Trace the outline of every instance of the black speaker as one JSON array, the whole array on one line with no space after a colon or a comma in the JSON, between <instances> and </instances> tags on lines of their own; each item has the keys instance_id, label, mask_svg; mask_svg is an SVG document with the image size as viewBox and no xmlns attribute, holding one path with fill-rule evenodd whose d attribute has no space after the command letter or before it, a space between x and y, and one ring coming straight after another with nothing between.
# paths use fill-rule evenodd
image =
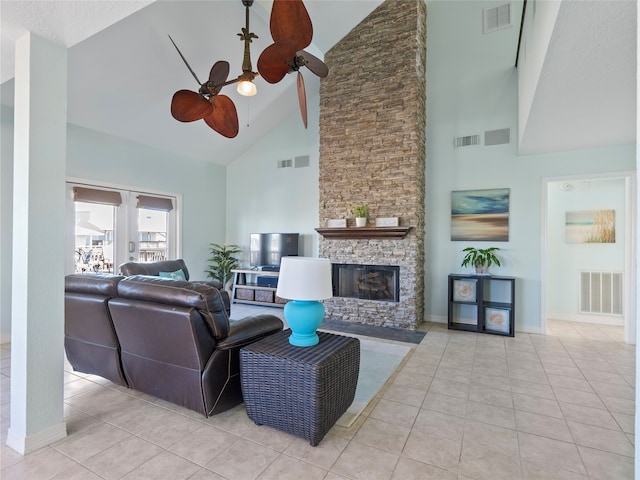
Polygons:
<instances>
[{"instance_id":1,"label":"black speaker","mask_svg":"<svg viewBox=\"0 0 640 480\"><path fill-rule=\"evenodd\" d=\"M257 284L258 286L269 287L277 287L278 279L278 277L274 276L258 276L257 279Z\"/></svg>"}]
</instances>

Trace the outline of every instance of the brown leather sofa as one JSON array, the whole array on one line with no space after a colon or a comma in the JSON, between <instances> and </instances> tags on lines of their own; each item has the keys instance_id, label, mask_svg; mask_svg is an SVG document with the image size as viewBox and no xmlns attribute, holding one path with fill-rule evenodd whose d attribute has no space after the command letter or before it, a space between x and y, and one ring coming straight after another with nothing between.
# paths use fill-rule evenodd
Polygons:
<instances>
[{"instance_id":1,"label":"brown leather sofa","mask_svg":"<svg viewBox=\"0 0 640 480\"><path fill-rule=\"evenodd\" d=\"M190 280L190 276L186 264L183 259L177 259L175 260L168 260L144 263L140 262L128 262L120 265L119 269L121 274L125 276L141 275L156 276L160 276L160 272L174 272L178 270L182 270L185 276L185 280L207 285L212 286L220 290L222 293L226 311L230 316L230 299L228 294L223 288L220 282L213 280Z\"/></svg>"},{"instance_id":2,"label":"brown leather sofa","mask_svg":"<svg viewBox=\"0 0 640 480\"><path fill-rule=\"evenodd\" d=\"M110 317L118 344L119 358L124 378L129 387L163 399L209 416L229 409L243 401L240 382L239 361L240 348L264 337L282 330L284 324L278 317L271 315L260 315L230 322L220 290L208 285L150 276L137 275L125 278L113 275L111 279L97 278L90 274L75 274L67 277L67 285L76 286L76 291L67 291L66 296L77 296L77 285L85 281L90 285L104 281L116 283L116 292L106 300L109 316L104 316L103 321ZM77 301L66 313L65 332L74 330L76 325L85 321L87 304L80 307ZM76 355L74 369L100 375L98 371L86 371L96 366L87 355ZM95 305L91 298L88 304Z\"/></svg>"},{"instance_id":3,"label":"brown leather sofa","mask_svg":"<svg viewBox=\"0 0 640 480\"><path fill-rule=\"evenodd\" d=\"M65 337L64 342L67 359L74 370L103 377L119 385L127 386L120 359L120 344L116 335L108 305L109 301L117 296L117 285L124 277L120 276L96 274L73 274L65 277Z\"/></svg>"}]
</instances>

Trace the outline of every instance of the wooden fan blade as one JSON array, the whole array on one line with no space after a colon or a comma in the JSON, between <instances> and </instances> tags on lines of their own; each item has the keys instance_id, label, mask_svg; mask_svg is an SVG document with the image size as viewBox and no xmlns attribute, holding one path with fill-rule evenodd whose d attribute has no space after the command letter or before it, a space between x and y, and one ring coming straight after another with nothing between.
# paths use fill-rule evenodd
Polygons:
<instances>
[{"instance_id":1,"label":"wooden fan blade","mask_svg":"<svg viewBox=\"0 0 640 480\"><path fill-rule=\"evenodd\" d=\"M202 96L197 93L187 90L178 90L173 96L171 104L171 115L177 120L183 122L190 122L201 119L208 115L212 109L212 105Z\"/></svg>"},{"instance_id":2,"label":"wooden fan blade","mask_svg":"<svg viewBox=\"0 0 640 480\"><path fill-rule=\"evenodd\" d=\"M171 41L174 46L188 69L196 80L199 85L201 85L201 83L197 76L193 70L190 66L186 59L173 40L170 35L168 35Z\"/></svg>"},{"instance_id":3,"label":"wooden fan blade","mask_svg":"<svg viewBox=\"0 0 640 480\"><path fill-rule=\"evenodd\" d=\"M329 70L326 64L321 60L308 52L304 51L299 51L296 55L303 57L306 63L306 67L319 77L324 78L329 74Z\"/></svg>"},{"instance_id":4,"label":"wooden fan blade","mask_svg":"<svg viewBox=\"0 0 640 480\"><path fill-rule=\"evenodd\" d=\"M298 70L297 82L297 86L298 96L302 118L305 129L307 128L307 113L306 94L304 82L302 75Z\"/></svg>"},{"instance_id":5,"label":"wooden fan blade","mask_svg":"<svg viewBox=\"0 0 640 480\"><path fill-rule=\"evenodd\" d=\"M208 126L227 138L233 138L238 135L239 129L237 111L233 102L228 96L222 95L211 96L209 100L213 107L212 112L203 118Z\"/></svg>"},{"instance_id":6,"label":"wooden fan blade","mask_svg":"<svg viewBox=\"0 0 640 480\"><path fill-rule=\"evenodd\" d=\"M211 82L216 86L226 82L229 74L230 68L228 61L217 61L212 67L210 71L209 80Z\"/></svg>"},{"instance_id":7,"label":"wooden fan blade","mask_svg":"<svg viewBox=\"0 0 640 480\"><path fill-rule=\"evenodd\" d=\"M296 50L301 50L307 47L311 42L313 35L313 28L310 17L302 0L274 0L271 12L270 21L270 29L273 40L276 42L283 40L291 40L296 46Z\"/></svg>"},{"instance_id":8,"label":"wooden fan blade","mask_svg":"<svg viewBox=\"0 0 640 480\"><path fill-rule=\"evenodd\" d=\"M289 62L293 60L296 50L295 45L288 41L279 41L269 46L263 51L258 59L257 66L258 71L263 78L269 83L273 84L279 82L290 70Z\"/></svg>"}]
</instances>

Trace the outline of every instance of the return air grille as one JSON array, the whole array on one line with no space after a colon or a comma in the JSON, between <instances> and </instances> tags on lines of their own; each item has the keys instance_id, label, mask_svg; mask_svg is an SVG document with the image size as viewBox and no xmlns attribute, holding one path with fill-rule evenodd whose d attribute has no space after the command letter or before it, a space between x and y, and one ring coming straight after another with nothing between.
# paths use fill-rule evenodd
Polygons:
<instances>
[{"instance_id":1,"label":"return air grille","mask_svg":"<svg viewBox=\"0 0 640 480\"><path fill-rule=\"evenodd\" d=\"M503 129L493 130L484 132L484 145L489 146L505 144L510 144L510 128L505 128Z\"/></svg>"},{"instance_id":2,"label":"return air grille","mask_svg":"<svg viewBox=\"0 0 640 480\"><path fill-rule=\"evenodd\" d=\"M507 3L493 8L485 9L484 12L484 32L485 34L494 32L512 26L511 19L511 3Z\"/></svg>"},{"instance_id":3,"label":"return air grille","mask_svg":"<svg viewBox=\"0 0 640 480\"><path fill-rule=\"evenodd\" d=\"M454 140L454 144L455 148L458 148L472 146L476 146L480 145L480 135L471 135L467 136L457 137Z\"/></svg>"},{"instance_id":4,"label":"return air grille","mask_svg":"<svg viewBox=\"0 0 640 480\"><path fill-rule=\"evenodd\" d=\"M580 272L580 313L593 313L615 315L623 315L623 298L622 273L618 272Z\"/></svg>"}]
</instances>

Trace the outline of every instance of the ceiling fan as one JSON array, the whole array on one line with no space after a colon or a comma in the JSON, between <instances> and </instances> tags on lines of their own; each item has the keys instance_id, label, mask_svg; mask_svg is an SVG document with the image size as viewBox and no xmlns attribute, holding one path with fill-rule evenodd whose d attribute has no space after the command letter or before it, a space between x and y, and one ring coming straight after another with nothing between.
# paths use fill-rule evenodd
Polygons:
<instances>
[{"instance_id":1,"label":"ceiling fan","mask_svg":"<svg viewBox=\"0 0 640 480\"><path fill-rule=\"evenodd\" d=\"M257 63L258 72L268 82L274 84L282 80L287 73L298 72L297 79L297 90L301 114L305 128L307 128L307 115L306 94L304 81L300 68L305 66L322 79L328 75L329 70L322 60L303 50L311 43L313 32L311 20L302 0L274 0L270 18L270 30L274 43L266 48L261 54Z\"/></svg>"},{"instance_id":2,"label":"ceiling fan","mask_svg":"<svg viewBox=\"0 0 640 480\"><path fill-rule=\"evenodd\" d=\"M173 96L171 104L171 114L177 120L183 122L190 122L202 119L215 131L228 138L234 138L239 133L237 110L232 100L228 96L220 94L220 90L226 85L238 83L238 92L245 96L255 95L256 89L253 79L260 74L252 71L250 55L250 44L253 38L259 38L255 34L249 31L249 7L252 6L254 0L241 0L246 9L246 25L238 35L245 44L242 68L243 72L237 78L227 81L229 73L229 63L225 61L218 61L211 68L208 81L201 82L171 37L170 39L185 64L200 86L198 92L187 90L179 90Z\"/></svg>"},{"instance_id":3,"label":"ceiling fan","mask_svg":"<svg viewBox=\"0 0 640 480\"><path fill-rule=\"evenodd\" d=\"M329 68L318 58L303 50L311 43L313 29L310 18L302 0L274 0L270 20L270 29L274 43L263 51L258 61L258 72L253 72L250 56L250 45L253 39L258 37L249 30L249 9L255 0L241 0L246 10L246 25L238 35L244 43L244 53L241 76L228 81L229 63L225 61L218 61L211 68L208 81L201 82L171 37L170 39L185 64L200 86L198 92L187 90L179 90L173 96L171 104L171 114L177 120L183 122L191 122L202 119L213 129L225 137L232 138L237 136L239 130L236 106L228 96L220 94L220 90L226 85L238 83L237 92L245 96L252 96L256 94L256 88L253 80L259 75L263 76L267 82L274 84L280 81L287 73L298 71L297 85L300 108L305 128L307 128L307 118L306 95L303 77L299 69L304 65L320 77L327 77Z\"/></svg>"}]
</instances>

